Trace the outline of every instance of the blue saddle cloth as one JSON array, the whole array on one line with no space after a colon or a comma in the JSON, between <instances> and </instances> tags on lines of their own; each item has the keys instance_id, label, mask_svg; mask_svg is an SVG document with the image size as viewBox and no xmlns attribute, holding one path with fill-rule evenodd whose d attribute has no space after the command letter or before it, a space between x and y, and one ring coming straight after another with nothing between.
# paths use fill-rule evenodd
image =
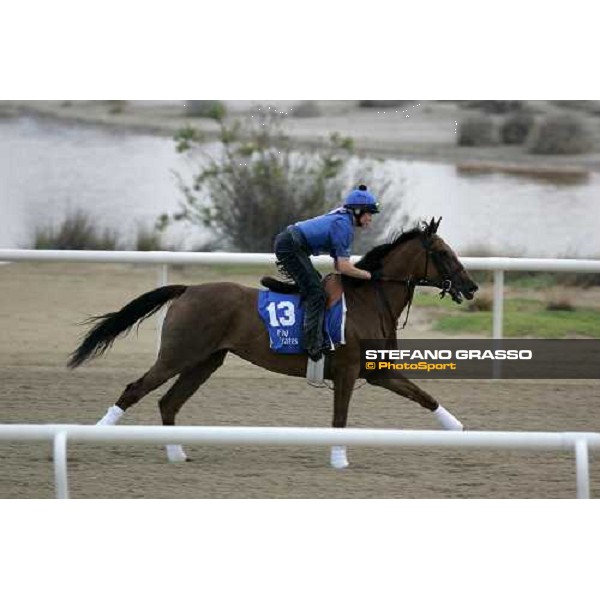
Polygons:
<instances>
[{"instance_id":1,"label":"blue saddle cloth","mask_svg":"<svg viewBox=\"0 0 600 600\"><path fill-rule=\"evenodd\" d=\"M268 331L270 340L270 348L277 353L288 354L297 354L305 352L303 336L304 309L301 304L299 295L280 294L269 290L260 290L258 298L258 312ZM345 299L343 295L333 306L326 310L324 325L324 332L325 340L329 340L332 349L339 344L345 344L345 316L346 310Z\"/></svg>"}]
</instances>

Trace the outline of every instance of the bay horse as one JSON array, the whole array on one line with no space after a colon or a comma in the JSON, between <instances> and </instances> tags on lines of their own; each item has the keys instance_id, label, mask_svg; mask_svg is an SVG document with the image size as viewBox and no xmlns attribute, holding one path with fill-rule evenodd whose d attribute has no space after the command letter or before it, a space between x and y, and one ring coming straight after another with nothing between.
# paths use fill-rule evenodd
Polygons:
<instances>
[{"instance_id":1,"label":"bay horse","mask_svg":"<svg viewBox=\"0 0 600 600\"><path fill-rule=\"evenodd\" d=\"M117 311L88 319L94 324L78 347L70 356L68 367L74 368L108 350L119 335L127 333L133 325L147 318L171 301L163 323L161 345L156 361L142 377L127 385L115 405L109 409L98 425L115 425L126 410L150 392L177 375L177 380L158 402L163 425L174 425L176 416L181 407L222 364L228 352L270 371L297 377L306 376L307 354L277 354L270 350L269 337L257 311L258 289L229 282L219 282L196 285L167 285L142 294ZM393 241L374 247L355 265L361 269L381 272L382 279L373 281L342 277L347 309L345 342L326 358L325 378L334 381L333 424L334 429L346 427L350 400L360 369L360 339L395 339L400 315L412 301L415 287L421 285L436 287L460 304L463 298L472 299L477 287L453 251L437 234L441 218L418 226L397 236ZM383 379L373 376L367 378L367 383L385 388L430 410L444 429L463 430L462 424L430 395L407 378ZM330 463L335 468L346 468L348 464L345 446L331 448ZM188 460L182 446L169 444L166 455L171 462ZM292 284L264 277L262 282L277 291L297 291Z\"/></svg>"}]
</instances>

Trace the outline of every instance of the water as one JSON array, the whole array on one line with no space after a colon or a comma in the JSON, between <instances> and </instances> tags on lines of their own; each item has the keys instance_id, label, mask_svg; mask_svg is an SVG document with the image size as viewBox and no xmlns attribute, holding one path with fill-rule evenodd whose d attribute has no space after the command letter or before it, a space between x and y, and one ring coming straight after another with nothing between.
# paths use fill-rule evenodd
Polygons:
<instances>
[{"instance_id":1,"label":"water","mask_svg":"<svg viewBox=\"0 0 600 600\"><path fill-rule=\"evenodd\" d=\"M0 119L0 247L31 247L36 227L60 223L68 212L82 207L98 224L118 230L124 242L132 244L140 224L151 228L159 214L177 209L181 196L172 171L185 172L188 166L182 156L177 154L171 139L135 133L122 133L88 126L67 126L61 123L30 118ZM499 174L468 177L458 175L454 166L421 162L389 160L382 164L382 171L394 182L389 191L388 202L399 202L412 219L444 216L440 233L459 253L475 255L487 252L503 255L549 257L600 257L600 174L593 173L588 183L563 185L532 181ZM205 233L181 225L168 233L165 243L186 250L207 238Z\"/></svg>"},{"instance_id":2,"label":"water","mask_svg":"<svg viewBox=\"0 0 600 600\"><path fill-rule=\"evenodd\" d=\"M428 217L443 216L440 233L448 243L463 255L478 256L488 253L506 256L600 258L600 174L592 173L586 184L556 184L529 180L501 174L470 176L458 175L454 166L416 162L395 162L392 170L406 182L400 186L409 215Z\"/></svg>"},{"instance_id":3,"label":"water","mask_svg":"<svg viewBox=\"0 0 600 600\"><path fill-rule=\"evenodd\" d=\"M161 213L177 209L180 196L172 170L184 171L186 166L183 157L175 152L171 139L141 134L127 134L101 128L65 125L57 122L27 118L0 120L0 209L2 216L0 227L0 247L31 247L36 227L59 224L71 212L82 208L101 228L108 227L119 232L124 243L133 243L139 226L151 227ZM189 235L200 237L180 228L165 240L175 245L190 243Z\"/></svg>"}]
</instances>

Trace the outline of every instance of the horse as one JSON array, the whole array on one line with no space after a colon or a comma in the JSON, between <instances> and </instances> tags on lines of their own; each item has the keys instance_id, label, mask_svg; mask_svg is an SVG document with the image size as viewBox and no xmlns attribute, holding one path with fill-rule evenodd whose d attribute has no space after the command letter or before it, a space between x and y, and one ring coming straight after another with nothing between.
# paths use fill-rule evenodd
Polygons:
<instances>
[{"instance_id":1,"label":"horse","mask_svg":"<svg viewBox=\"0 0 600 600\"><path fill-rule=\"evenodd\" d=\"M184 404L223 363L228 352L270 371L296 377L305 377L308 358L306 354L277 354L270 349L269 336L257 312L258 289L230 282L218 282L198 285L167 285L142 294L117 311L89 318L86 322L93 325L77 348L70 356L67 367L74 368L108 350L116 339L170 302L163 324L160 348L155 362L143 376L127 385L114 406L110 407L98 425L115 425L124 413L151 391L178 375L176 381L158 402L163 426L173 426L178 412ZM357 267L371 272L379 271L381 277L373 281L333 275L341 279L347 308L345 342L325 357L324 377L333 382L333 428L344 428L347 423L350 400L360 371L360 341L372 339L396 340L399 317L406 307L409 311L416 286L430 286L440 289L442 298L447 294L457 303L472 299L478 288L448 244L437 233L441 218L417 226L396 236L392 241L374 247L356 263ZM366 378L367 383L384 388L417 403L434 414L443 429L463 430L462 423L429 394L405 377L385 379L373 375ZM338 470L349 466L345 446L333 446L330 451L330 465ZM262 283L277 291L298 292L293 284L263 277ZM172 462L186 461L187 457L181 445L167 445L167 459Z\"/></svg>"}]
</instances>

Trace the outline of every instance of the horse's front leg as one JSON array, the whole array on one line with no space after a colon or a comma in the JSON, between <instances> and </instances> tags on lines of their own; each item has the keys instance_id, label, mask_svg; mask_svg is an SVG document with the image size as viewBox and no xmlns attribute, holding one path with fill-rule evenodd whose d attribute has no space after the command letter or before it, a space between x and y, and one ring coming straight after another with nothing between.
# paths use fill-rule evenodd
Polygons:
<instances>
[{"instance_id":1,"label":"horse's front leg","mask_svg":"<svg viewBox=\"0 0 600 600\"><path fill-rule=\"evenodd\" d=\"M432 412L443 429L457 431L462 431L464 428L461 422L442 406L431 396L410 380L403 377L391 379L368 379L368 383L390 390L419 404Z\"/></svg>"},{"instance_id":2,"label":"horse's front leg","mask_svg":"<svg viewBox=\"0 0 600 600\"><path fill-rule=\"evenodd\" d=\"M358 375L358 370L349 368L338 369L334 381L334 402L333 421L332 426L335 428L342 428L346 427L348 416L349 405L354 386ZM330 462L331 466L337 469L343 469L349 466L346 449L346 446L333 446L331 449Z\"/></svg>"}]
</instances>

